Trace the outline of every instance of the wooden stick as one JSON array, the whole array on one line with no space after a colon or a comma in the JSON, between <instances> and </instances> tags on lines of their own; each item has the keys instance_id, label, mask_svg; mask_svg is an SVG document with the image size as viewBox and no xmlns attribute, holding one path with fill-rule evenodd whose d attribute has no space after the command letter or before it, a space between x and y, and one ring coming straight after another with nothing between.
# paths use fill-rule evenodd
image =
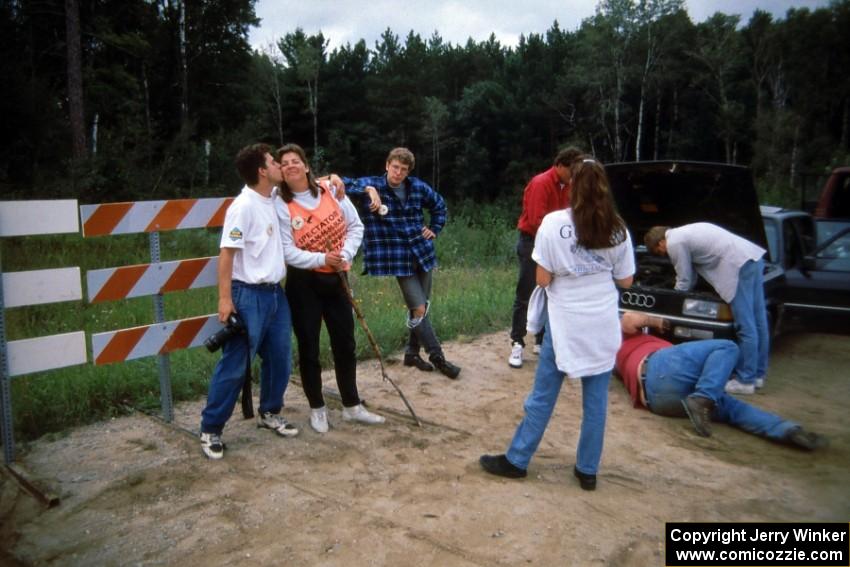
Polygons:
<instances>
[{"instance_id":1,"label":"wooden stick","mask_svg":"<svg viewBox=\"0 0 850 567\"><path fill-rule=\"evenodd\" d=\"M389 382L399 395L418 426L422 428L422 423L416 414L412 406L396 383L389 377L386 371L381 351L377 341L368 326L362 311L354 298L352 291L344 271L337 272L346 296L355 313L358 320L368 339L379 362L380 367L383 380ZM326 249L330 253L334 248L330 239L327 239L325 243Z\"/></svg>"},{"instance_id":2,"label":"wooden stick","mask_svg":"<svg viewBox=\"0 0 850 567\"><path fill-rule=\"evenodd\" d=\"M353 296L352 291L344 272L337 272L347 297L356 315L358 320L368 339L379 362L381 373L384 380L390 383L399 395L418 426L422 428L422 424L408 400L396 383L389 377L386 371L380 347L368 326L362 311Z\"/></svg>"}]
</instances>

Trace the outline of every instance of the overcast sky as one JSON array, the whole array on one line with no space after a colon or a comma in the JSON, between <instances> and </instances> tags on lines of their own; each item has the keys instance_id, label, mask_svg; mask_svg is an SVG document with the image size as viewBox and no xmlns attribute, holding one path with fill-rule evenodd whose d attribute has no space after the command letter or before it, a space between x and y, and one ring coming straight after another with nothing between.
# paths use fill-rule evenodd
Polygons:
<instances>
[{"instance_id":1,"label":"overcast sky","mask_svg":"<svg viewBox=\"0 0 850 567\"><path fill-rule=\"evenodd\" d=\"M492 32L504 46L515 46L521 34L544 33L556 19L562 29L572 31L578 28L582 20L593 15L598 0L440 0L257 0L256 14L262 20L259 28L253 28L250 35L252 47L259 48L299 27L310 35L322 31L331 48L365 39L368 48L373 48L381 33L388 27L403 40L411 29L427 40L436 29L446 42L463 45L470 36L477 41L486 40ZM783 18L790 7L814 9L827 4L828 0L686 0L687 12L696 23L719 11L728 14L740 14L742 22L746 22L756 8L772 13L775 18Z\"/></svg>"}]
</instances>

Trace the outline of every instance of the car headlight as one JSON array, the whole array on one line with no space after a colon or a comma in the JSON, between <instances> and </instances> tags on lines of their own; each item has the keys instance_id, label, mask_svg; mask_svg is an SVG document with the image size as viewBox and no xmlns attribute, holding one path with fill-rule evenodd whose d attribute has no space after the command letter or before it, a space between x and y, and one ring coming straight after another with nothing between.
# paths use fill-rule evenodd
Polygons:
<instances>
[{"instance_id":1,"label":"car headlight","mask_svg":"<svg viewBox=\"0 0 850 567\"><path fill-rule=\"evenodd\" d=\"M683 314L685 315L703 318L728 321L732 319L731 311L728 305L724 303L704 300L692 299L685 299L683 305Z\"/></svg>"}]
</instances>

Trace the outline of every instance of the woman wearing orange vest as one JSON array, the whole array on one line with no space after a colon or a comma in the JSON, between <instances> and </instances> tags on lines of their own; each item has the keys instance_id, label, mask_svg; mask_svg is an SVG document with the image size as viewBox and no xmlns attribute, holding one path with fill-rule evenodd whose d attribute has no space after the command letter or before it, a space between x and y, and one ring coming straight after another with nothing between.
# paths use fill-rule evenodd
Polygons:
<instances>
[{"instance_id":1,"label":"woman wearing orange vest","mask_svg":"<svg viewBox=\"0 0 850 567\"><path fill-rule=\"evenodd\" d=\"M327 409L323 399L319 347L321 323L324 319L330 339L337 383L344 408L342 414L343 420L374 424L383 422L385 418L367 411L361 403L356 385L356 357L352 309L338 272L347 272L362 240L363 225L352 203L346 199L340 202L324 187L318 185L308 166L305 151L297 144L287 144L276 152L284 176L277 207L285 259L289 267L286 283L286 291L290 306L294 331L298 341L299 363L302 385L311 409L310 425L318 433L328 432Z\"/></svg>"}]
</instances>

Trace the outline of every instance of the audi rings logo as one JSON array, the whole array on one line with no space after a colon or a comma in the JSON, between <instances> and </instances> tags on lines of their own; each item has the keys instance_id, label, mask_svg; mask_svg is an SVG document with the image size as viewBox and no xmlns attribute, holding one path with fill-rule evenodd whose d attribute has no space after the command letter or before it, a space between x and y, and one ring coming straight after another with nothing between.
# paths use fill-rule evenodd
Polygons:
<instances>
[{"instance_id":1,"label":"audi rings logo","mask_svg":"<svg viewBox=\"0 0 850 567\"><path fill-rule=\"evenodd\" d=\"M656 302L655 296L632 292L623 292L620 298L622 304L635 307L646 308L653 308Z\"/></svg>"}]
</instances>

